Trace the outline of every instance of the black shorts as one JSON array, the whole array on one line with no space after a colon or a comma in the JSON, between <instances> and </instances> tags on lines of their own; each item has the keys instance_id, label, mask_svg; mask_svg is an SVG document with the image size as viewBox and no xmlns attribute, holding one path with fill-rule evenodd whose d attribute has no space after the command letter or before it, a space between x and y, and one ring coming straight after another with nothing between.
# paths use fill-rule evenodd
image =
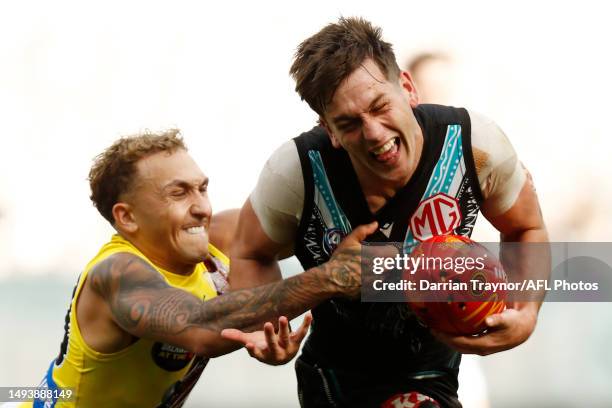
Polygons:
<instances>
[{"instance_id":1,"label":"black shorts","mask_svg":"<svg viewBox=\"0 0 612 408\"><path fill-rule=\"evenodd\" d=\"M370 370L366 367L362 370L354 370L346 371L319 366L310 356L302 354L296 361L295 366L297 376L299 401L302 408L337 407L347 407L370 408L402 406L402 407L427 408L441 407L446 408L462 408L457 396L457 380L456 375L449 374L432 378L416 379L399 374Z\"/></svg>"}]
</instances>

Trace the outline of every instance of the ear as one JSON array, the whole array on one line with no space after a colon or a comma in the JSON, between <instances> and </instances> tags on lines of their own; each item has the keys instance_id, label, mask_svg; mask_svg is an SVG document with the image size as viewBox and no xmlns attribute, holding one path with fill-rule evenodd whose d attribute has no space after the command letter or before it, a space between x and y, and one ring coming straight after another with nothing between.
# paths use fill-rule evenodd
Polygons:
<instances>
[{"instance_id":1,"label":"ear","mask_svg":"<svg viewBox=\"0 0 612 408\"><path fill-rule=\"evenodd\" d=\"M115 221L115 227L120 231L129 233L134 234L138 230L138 226L135 220L135 218L130 205L124 202L119 202L114 205L112 209L113 217Z\"/></svg>"},{"instance_id":2,"label":"ear","mask_svg":"<svg viewBox=\"0 0 612 408\"><path fill-rule=\"evenodd\" d=\"M399 84L402 89L407 93L408 99L411 107L414 108L419 104L419 98L418 91L409 71L401 71L399 78Z\"/></svg>"},{"instance_id":3,"label":"ear","mask_svg":"<svg viewBox=\"0 0 612 408\"><path fill-rule=\"evenodd\" d=\"M341 144L340 143L333 132L325 119L321 116L319 116L319 123L326 131L334 148L338 149L342 148Z\"/></svg>"}]
</instances>

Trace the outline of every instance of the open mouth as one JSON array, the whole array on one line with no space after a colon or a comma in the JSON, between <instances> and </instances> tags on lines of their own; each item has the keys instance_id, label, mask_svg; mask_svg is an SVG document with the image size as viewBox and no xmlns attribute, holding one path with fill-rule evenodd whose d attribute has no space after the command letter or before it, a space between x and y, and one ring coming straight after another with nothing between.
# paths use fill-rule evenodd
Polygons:
<instances>
[{"instance_id":1,"label":"open mouth","mask_svg":"<svg viewBox=\"0 0 612 408\"><path fill-rule=\"evenodd\" d=\"M186 229L187 234L196 235L202 234L206 231L205 230L204 226L193 226L195 227L190 227Z\"/></svg>"},{"instance_id":2,"label":"open mouth","mask_svg":"<svg viewBox=\"0 0 612 408\"><path fill-rule=\"evenodd\" d=\"M374 149L369 152L372 157L379 162L383 163L391 160L396 157L399 151L400 141L400 137L394 137L378 148Z\"/></svg>"}]
</instances>

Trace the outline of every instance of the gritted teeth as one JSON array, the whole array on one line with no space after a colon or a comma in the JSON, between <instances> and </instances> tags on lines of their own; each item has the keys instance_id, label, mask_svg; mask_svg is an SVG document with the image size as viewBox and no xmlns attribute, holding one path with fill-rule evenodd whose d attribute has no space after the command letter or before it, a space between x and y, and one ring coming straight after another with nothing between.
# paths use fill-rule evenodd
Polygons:
<instances>
[{"instance_id":1,"label":"gritted teeth","mask_svg":"<svg viewBox=\"0 0 612 408\"><path fill-rule=\"evenodd\" d=\"M204 227L202 226L197 226L193 227L190 227L185 230L190 234L200 234L204 233Z\"/></svg>"},{"instance_id":2,"label":"gritted teeth","mask_svg":"<svg viewBox=\"0 0 612 408\"><path fill-rule=\"evenodd\" d=\"M392 138L382 146L370 152L376 156L383 154L391 150L394 146L397 138Z\"/></svg>"}]
</instances>

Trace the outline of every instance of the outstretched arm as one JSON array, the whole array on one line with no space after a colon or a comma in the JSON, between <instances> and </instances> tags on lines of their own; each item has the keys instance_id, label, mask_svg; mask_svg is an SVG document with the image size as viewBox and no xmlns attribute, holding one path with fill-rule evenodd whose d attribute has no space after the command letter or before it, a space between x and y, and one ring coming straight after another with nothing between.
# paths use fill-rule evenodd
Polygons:
<instances>
[{"instance_id":1,"label":"outstretched arm","mask_svg":"<svg viewBox=\"0 0 612 408\"><path fill-rule=\"evenodd\" d=\"M137 337L149 338L174 344L201 355L216 356L237 348L220 342L218 333L225 328L234 328L247 331L253 329L266 321L272 321L283 315L291 319L330 297L337 296L359 297L361 280L361 241L375 229L375 223L358 228L349 235L327 263L285 280L250 289L237 290L205 302L182 290L170 286L148 263L134 255L125 253L114 254L96 266L90 274L92 288L109 306L112 319L125 331Z\"/></svg>"}]
</instances>

